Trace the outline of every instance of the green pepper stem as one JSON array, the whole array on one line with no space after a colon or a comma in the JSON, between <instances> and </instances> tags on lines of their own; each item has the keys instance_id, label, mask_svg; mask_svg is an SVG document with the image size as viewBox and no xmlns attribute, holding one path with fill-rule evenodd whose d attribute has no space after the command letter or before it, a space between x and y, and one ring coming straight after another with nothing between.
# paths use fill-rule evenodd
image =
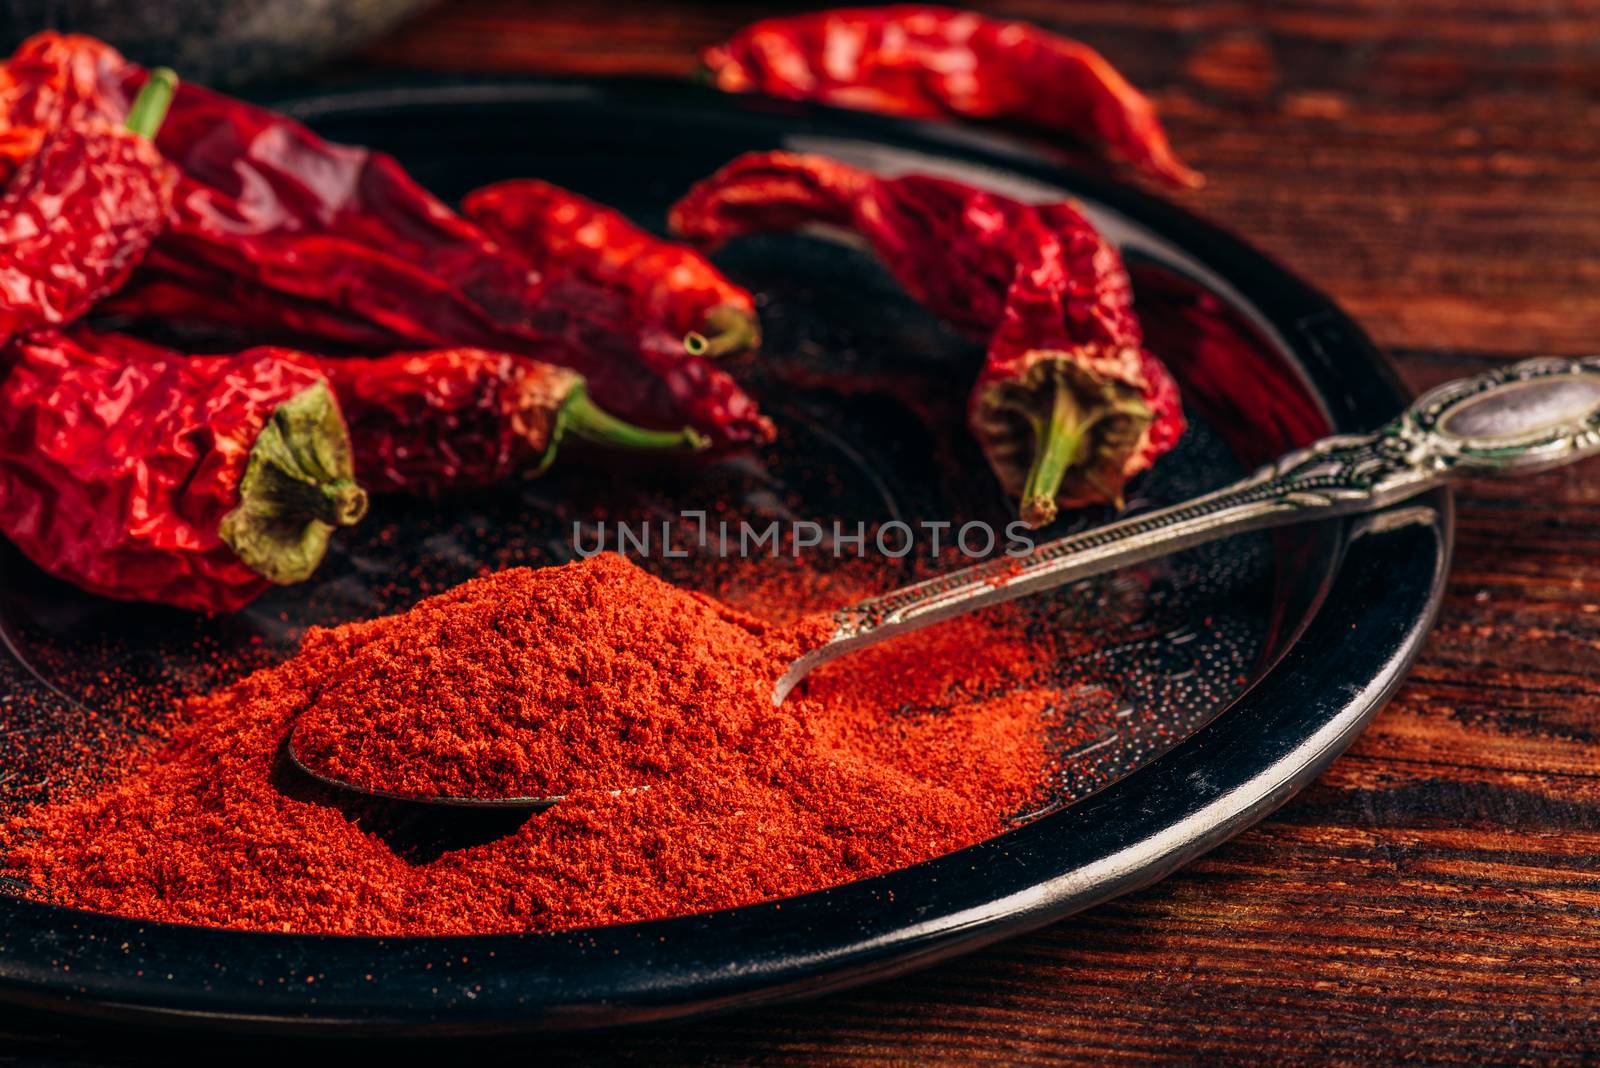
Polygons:
<instances>
[{"instance_id":1,"label":"green pepper stem","mask_svg":"<svg viewBox=\"0 0 1600 1068\"><path fill-rule=\"evenodd\" d=\"M341 479L326 483L313 483L283 478L269 489L272 503L280 514L297 516L334 526L350 526L359 521L365 514L368 502L366 493L352 479Z\"/></svg>"},{"instance_id":2,"label":"green pepper stem","mask_svg":"<svg viewBox=\"0 0 1600 1068\"><path fill-rule=\"evenodd\" d=\"M1020 517L1032 529L1046 526L1055 519L1057 512L1056 500L1066 473L1080 458L1088 432L1099 419L1098 415L1087 419L1070 386L1058 379L1051 386L1053 397L1048 417L1036 425L1034 457L1021 494Z\"/></svg>"},{"instance_id":3,"label":"green pepper stem","mask_svg":"<svg viewBox=\"0 0 1600 1068\"><path fill-rule=\"evenodd\" d=\"M243 563L274 583L286 584L305 580L314 571L326 551L330 533L336 528L355 524L367 513L367 494L354 482L348 432L330 388L322 381L281 403L266 422L253 445L239 489L240 504L223 518L217 533Z\"/></svg>"},{"instance_id":4,"label":"green pepper stem","mask_svg":"<svg viewBox=\"0 0 1600 1068\"><path fill-rule=\"evenodd\" d=\"M754 315L734 305L724 304L712 308L706 315L702 330L691 332L684 337L684 347L690 355L714 358L755 348L760 345L760 330L758 321Z\"/></svg>"},{"instance_id":5,"label":"green pepper stem","mask_svg":"<svg viewBox=\"0 0 1600 1068\"><path fill-rule=\"evenodd\" d=\"M642 428L622 420L598 407L589 396L586 386L578 385L571 391L561 407L555 432L552 436L553 445L565 430L584 440L613 447L650 450L675 449L699 450L706 446L707 440L691 426L675 431L661 431Z\"/></svg>"},{"instance_id":6,"label":"green pepper stem","mask_svg":"<svg viewBox=\"0 0 1600 1068\"><path fill-rule=\"evenodd\" d=\"M125 124L127 129L150 140L154 139L167 114L178 84L178 77L171 68L159 67L150 71L147 82L138 95L130 109Z\"/></svg>"}]
</instances>

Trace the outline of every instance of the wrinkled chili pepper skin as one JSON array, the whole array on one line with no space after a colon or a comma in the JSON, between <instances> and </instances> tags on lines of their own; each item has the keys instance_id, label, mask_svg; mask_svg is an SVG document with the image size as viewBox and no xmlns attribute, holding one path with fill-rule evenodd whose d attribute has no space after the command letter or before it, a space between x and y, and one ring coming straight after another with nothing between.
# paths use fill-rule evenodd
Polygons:
<instances>
[{"instance_id":1,"label":"wrinkled chili pepper skin","mask_svg":"<svg viewBox=\"0 0 1600 1068\"><path fill-rule=\"evenodd\" d=\"M555 441L558 409L583 379L573 371L521 356L474 349L456 349L382 357L327 360L322 364L349 424L358 474L369 491L427 495L486 486L542 463Z\"/></svg>"},{"instance_id":2,"label":"wrinkled chili pepper skin","mask_svg":"<svg viewBox=\"0 0 1600 1068\"><path fill-rule=\"evenodd\" d=\"M628 294L636 322L661 325L670 335L680 338L693 333L723 341L714 352L718 356L759 345L759 325L754 301L750 293L734 284L696 250L655 237L617 211L552 184L534 179L515 179L486 186L469 193L462 201L462 212L505 247L517 253L548 278L569 273Z\"/></svg>"},{"instance_id":3,"label":"wrinkled chili pepper skin","mask_svg":"<svg viewBox=\"0 0 1600 1068\"><path fill-rule=\"evenodd\" d=\"M167 221L176 177L150 142L138 134L99 122L86 122L52 132L35 155L25 161L0 196L0 342L23 328L63 324L78 317L125 281Z\"/></svg>"},{"instance_id":4,"label":"wrinkled chili pepper skin","mask_svg":"<svg viewBox=\"0 0 1600 1068\"><path fill-rule=\"evenodd\" d=\"M690 190L670 211L672 232L710 249L743 234L785 232L816 223L846 229L864 240L896 279L928 309L990 347L969 404L970 424L1003 488L1024 499L1024 519L1041 524L1053 518L1054 508L1120 500L1122 486L1175 444L1185 427L1175 385L1160 362L1144 351L1127 275L1116 252L1075 208L1065 203L1034 206L942 178L914 175L885 179L825 157L771 151L741 156ZM1085 417L1098 427L1089 452L1048 501L1029 501L1024 492L1040 444L1031 407L1052 384L1040 376L1070 371L1067 387L1084 393Z\"/></svg>"},{"instance_id":5,"label":"wrinkled chili pepper skin","mask_svg":"<svg viewBox=\"0 0 1600 1068\"><path fill-rule=\"evenodd\" d=\"M1131 283L1119 257L1074 207L1058 203L1038 206L1034 217L1011 235L1020 260L969 402L969 423L1004 490L1022 500L1023 519L1036 527L1054 519L1056 509L1110 502L1120 506L1123 485L1176 445L1185 428L1178 388L1167 368L1144 347L1141 327L1133 312ZM1039 406L1018 402L1017 389L1039 389L1048 374L1071 376L1074 390L1095 399L1100 447L1091 451L1053 494L1053 502L1030 501L1027 480L1037 439L1028 422Z\"/></svg>"},{"instance_id":6,"label":"wrinkled chili pepper skin","mask_svg":"<svg viewBox=\"0 0 1600 1068\"><path fill-rule=\"evenodd\" d=\"M326 142L290 119L186 83L179 88L156 144L181 173L170 224L126 290L105 304L108 312L144 319L166 318L283 331L311 343L394 350L469 346L523 354L576 369L600 402L643 425L673 428L692 423L719 447L772 439L773 427L731 377L684 353L680 338L643 338L624 295L567 277L548 278L420 187L390 156ZM144 71L130 64L123 77L126 91L143 84Z\"/></svg>"},{"instance_id":7,"label":"wrinkled chili pepper skin","mask_svg":"<svg viewBox=\"0 0 1600 1068\"><path fill-rule=\"evenodd\" d=\"M156 143L182 174L172 222L151 264L158 268L177 262L249 280L269 291L321 303L366 320L404 342L435 346L491 332L500 324L512 330L526 327L526 309L541 285L538 274L500 252L485 234L422 189L391 157L361 148L327 143L293 121L200 87L181 85ZM129 92L144 82L144 71L129 64L126 81Z\"/></svg>"},{"instance_id":8,"label":"wrinkled chili pepper skin","mask_svg":"<svg viewBox=\"0 0 1600 1068\"><path fill-rule=\"evenodd\" d=\"M14 342L7 354L12 366L0 390L0 530L41 569L87 590L115 599L162 603L207 613L234 612L271 586L271 579L244 563L218 532L241 503L240 487L258 437L281 405L326 382L311 357L285 350L258 349L232 356L188 357L141 342L104 335L85 338L85 344L50 330Z\"/></svg>"},{"instance_id":9,"label":"wrinkled chili pepper skin","mask_svg":"<svg viewBox=\"0 0 1600 1068\"><path fill-rule=\"evenodd\" d=\"M888 114L931 118L948 116L1005 121L1070 134L1108 149L1145 173L1176 187L1197 188L1204 180L1176 156L1150 102L1103 57L1084 44L1030 25L940 6L914 4L826 11L761 20L701 54L712 84L723 91L760 94Z\"/></svg>"},{"instance_id":10,"label":"wrinkled chili pepper skin","mask_svg":"<svg viewBox=\"0 0 1600 1068\"><path fill-rule=\"evenodd\" d=\"M555 362L579 370L597 401L642 425L671 429L674 418L702 430L713 447L727 447L749 441L770 441L775 428L732 377L701 359L684 356L681 339L661 331L625 338L611 330L590 326L573 332L579 346L561 352ZM245 331L269 330L303 344L327 344L357 350L428 347L426 342L394 335L369 321L315 302L274 293L243 278L215 279L176 262L164 265L159 277L142 271L136 275L132 293L120 293L100 305L105 311L170 322L202 323ZM580 283L564 300L598 309L615 304L610 297ZM511 335L485 335L485 349L519 352L527 350L526 339Z\"/></svg>"},{"instance_id":11,"label":"wrinkled chili pepper skin","mask_svg":"<svg viewBox=\"0 0 1600 1068\"><path fill-rule=\"evenodd\" d=\"M164 225L170 210L176 175L145 136L124 127L130 104L117 79L121 56L94 38L46 33L25 41L0 67L0 172L6 179L0 198L0 343L20 329L62 324L78 317L124 281Z\"/></svg>"},{"instance_id":12,"label":"wrinkled chili pepper skin","mask_svg":"<svg viewBox=\"0 0 1600 1068\"><path fill-rule=\"evenodd\" d=\"M0 67L0 181L7 181L24 162L38 154L50 134L84 122L117 126L124 120L130 100L120 82L126 62L116 50L92 37L46 31L26 39Z\"/></svg>"}]
</instances>

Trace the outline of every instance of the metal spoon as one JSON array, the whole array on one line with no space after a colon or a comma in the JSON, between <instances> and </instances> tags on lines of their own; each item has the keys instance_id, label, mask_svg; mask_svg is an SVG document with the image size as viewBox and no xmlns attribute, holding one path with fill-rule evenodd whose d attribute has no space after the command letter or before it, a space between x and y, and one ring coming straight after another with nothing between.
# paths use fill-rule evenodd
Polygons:
<instances>
[{"instance_id":1,"label":"metal spoon","mask_svg":"<svg viewBox=\"0 0 1600 1068\"><path fill-rule=\"evenodd\" d=\"M1442 385L1423 395L1398 417L1371 434L1332 436L1290 453L1236 483L1188 501L1040 544L1024 556L997 559L932 578L833 612L831 639L793 661L775 684L774 705L780 705L807 673L835 658L958 615L1235 534L1294 523L1377 510L1464 477L1534 472L1600 454L1600 356L1581 360L1538 358ZM487 807L540 807L561 800L556 798L406 798L430 803ZM304 767L296 757L291 733L289 757L312 777L354 790Z\"/></svg>"},{"instance_id":2,"label":"metal spoon","mask_svg":"<svg viewBox=\"0 0 1600 1068\"><path fill-rule=\"evenodd\" d=\"M432 796L410 795L360 786L319 772L304 762L295 747L295 733L292 727L283 753L291 766L310 779L346 792L400 805L419 805L488 810L519 809L536 810L546 808L566 799L565 795L493 797L481 798L467 796L441 795ZM612 791L619 794L627 791Z\"/></svg>"}]
</instances>

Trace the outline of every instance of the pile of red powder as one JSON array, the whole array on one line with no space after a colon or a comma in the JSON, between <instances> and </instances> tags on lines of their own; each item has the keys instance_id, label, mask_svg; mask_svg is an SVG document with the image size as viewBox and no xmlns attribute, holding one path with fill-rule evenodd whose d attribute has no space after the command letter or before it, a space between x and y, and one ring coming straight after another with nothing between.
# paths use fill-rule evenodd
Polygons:
<instances>
[{"instance_id":1,"label":"pile of red powder","mask_svg":"<svg viewBox=\"0 0 1600 1068\"><path fill-rule=\"evenodd\" d=\"M467 583L399 615L310 633L297 657L194 702L160 745L136 758L116 780L28 811L0 830L5 872L43 900L142 918L274 931L387 934L477 933L559 929L696 912L791 895L903 867L990 837L1039 790L1055 691L1025 681L1045 677L1054 653L991 610L829 664L780 709L770 705L771 683L800 646L825 636L817 623L781 629L655 579L619 557L603 556L558 568L509 570ZM532 815L482 824L478 816L358 797L320 785L285 760L284 739L302 716L296 754L339 779L403 793L566 795L566 800Z\"/></svg>"},{"instance_id":2,"label":"pile of red powder","mask_svg":"<svg viewBox=\"0 0 1600 1068\"><path fill-rule=\"evenodd\" d=\"M802 645L825 641L831 628L820 618L799 629L777 629L698 594L681 591L645 574L619 556L606 554L585 562L539 571L518 568L475 581L369 628L359 646L321 681L317 697L295 722L292 752L303 765L322 776L366 790L404 796L486 798L558 796L607 789L671 788L680 780L728 773L727 761L759 759L781 750L795 719L771 709L772 684Z\"/></svg>"}]
</instances>

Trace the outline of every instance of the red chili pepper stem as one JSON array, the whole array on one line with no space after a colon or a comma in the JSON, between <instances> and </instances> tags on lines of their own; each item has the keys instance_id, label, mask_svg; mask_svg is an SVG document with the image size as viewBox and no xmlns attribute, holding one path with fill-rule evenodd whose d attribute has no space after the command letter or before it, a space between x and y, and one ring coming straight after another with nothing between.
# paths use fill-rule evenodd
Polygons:
<instances>
[{"instance_id":1,"label":"red chili pepper stem","mask_svg":"<svg viewBox=\"0 0 1600 1068\"><path fill-rule=\"evenodd\" d=\"M166 116L179 82L175 72L169 68L160 67L151 70L147 81L130 108L125 124L127 129L150 140L154 139Z\"/></svg>"},{"instance_id":2,"label":"red chili pepper stem","mask_svg":"<svg viewBox=\"0 0 1600 1068\"><path fill-rule=\"evenodd\" d=\"M223 518L218 534L247 566L276 584L290 584L307 579L324 556L329 536L336 527L355 525L367 513L368 496L354 480L350 441L337 402L326 383L317 383L279 405L256 439L240 487L240 504Z\"/></svg>"},{"instance_id":3,"label":"red chili pepper stem","mask_svg":"<svg viewBox=\"0 0 1600 1068\"><path fill-rule=\"evenodd\" d=\"M562 403L550 439L550 447L536 469L541 472L553 460L556 448L564 434L569 432L580 439L609 447L645 450L683 449L697 452L706 447L709 441L691 426L675 431L650 430L624 421L598 407L589 396L587 388L581 384L574 387Z\"/></svg>"},{"instance_id":4,"label":"red chili pepper stem","mask_svg":"<svg viewBox=\"0 0 1600 1068\"><path fill-rule=\"evenodd\" d=\"M744 309L727 303L710 309L706 314L702 331L694 331L684 337L684 349L691 355L713 358L754 349L760 345L761 335L758 321Z\"/></svg>"},{"instance_id":5,"label":"red chili pepper stem","mask_svg":"<svg viewBox=\"0 0 1600 1068\"><path fill-rule=\"evenodd\" d=\"M1099 439L1112 437L1137 438L1150 421L1149 411L1138 398L1114 399L1114 391L1101 384L1104 395L1096 398L1075 385L1059 364L1049 373L1047 411L1035 402L1023 408L1033 428L1034 452L1020 496L1019 518L1032 529L1046 526L1056 518L1063 483L1070 472L1075 480L1096 488L1102 498L1120 507L1122 495L1103 483L1098 474L1099 453L1115 453L1115 443Z\"/></svg>"}]
</instances>

